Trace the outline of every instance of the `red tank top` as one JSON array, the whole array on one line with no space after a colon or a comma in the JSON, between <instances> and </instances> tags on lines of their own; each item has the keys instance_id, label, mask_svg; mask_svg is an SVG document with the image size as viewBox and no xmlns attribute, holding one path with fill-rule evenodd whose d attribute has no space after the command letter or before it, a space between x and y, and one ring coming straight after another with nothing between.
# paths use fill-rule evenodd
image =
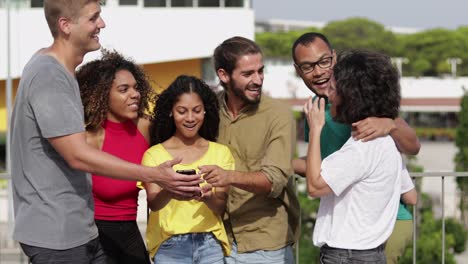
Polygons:
<instances>
[{"instance_id":1,"label":"red tank top","mask_svg":"<svg viewBox=\"0 0 468 264\"><path fill-rule=\"evenodd\" d=\"M136 220L139 188L136 187L136 181L119 180L92 174L92 187L95 206L95 219L102 220L127 221ZM133 163L140 164L143 155L149 146L143 135L139 132L132 120L127 121L123 123L117 123L106 120L103 125L105 131L105 135L102 150L122 159Z\"/></svg>"}]
</instances>

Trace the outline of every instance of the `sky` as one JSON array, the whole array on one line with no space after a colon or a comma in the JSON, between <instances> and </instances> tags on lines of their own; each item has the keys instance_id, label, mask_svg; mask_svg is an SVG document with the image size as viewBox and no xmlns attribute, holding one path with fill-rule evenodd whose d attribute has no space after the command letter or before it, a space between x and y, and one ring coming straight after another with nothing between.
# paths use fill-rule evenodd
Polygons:
<instances>
[{"instance_id":1,"label":"sky","mask_svg":"<svg viewBox=\"0 0 468 264\"><path fill-rule=\"evenodd\" d=\"M422 29L439 28L455 29L460 26L468 26L468 0L252 0L256 20L281 19L321 22L329 22L335 20L342 20L351 17L364 17L382 24L389 27L405 27Z\"/></svg>"}]
</instances>

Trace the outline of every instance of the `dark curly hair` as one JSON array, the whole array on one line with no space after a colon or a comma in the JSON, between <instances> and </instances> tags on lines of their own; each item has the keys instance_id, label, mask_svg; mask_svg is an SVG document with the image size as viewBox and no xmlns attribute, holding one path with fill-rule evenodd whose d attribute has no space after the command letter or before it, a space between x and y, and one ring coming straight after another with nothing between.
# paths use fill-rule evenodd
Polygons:
<instances>
[{"instance_id":1,"label":"dark curly hair","mask_svg":"<svg viewBox=\"0 0 468 264\"><path fill-rule=\"evenodd\" d=\"M399 112L400 98L400 91L399 76L389 57L383 54L371 51L363 50L352 50L341 53L334 69L334 74L336 81L336 95L341 98L341 103L337 105L335 121L349 124L372 116L377 117L396 118Z\"/></svg>"},{"instance_id":2,"label":"dark curly hair","mask_svg":"<svg viewBox=\"0 0 468 264\"><path fill-rule=\"evenodd\" d=\"M115 51L109 51L102 48L102 58L87 63L80 67L76 73L76 77L79 85L84 111L86 129L91 130L101 126L106 119L109 108L109 93L117 72L121 70L127 70L132 74L137 83L136 87L140 94L140 100L138 114L139 118L146 113L150 113L150 107L149 102L155 100L155 94L151 86L148 78L144 71L132 60L124 57L119 53Z\"/></svg>"},{"instance_id":3,"label":"dark curly hair","mask_svg":"<svg viewBox=\"0 0 468 264\"><path fill-rule=\"evenodd\" d=\"M162 143L174 135L176 128L171 113L174 105L182 94L189 93L194 93L198 94L203 102L205 112L204 121L198 133L202 137L210 141L216 141L219 129L219 108L217 96L204 81L192 76L180 75L175 80L168 88L163 91L160 95L154 112L150 130L151 145Z\"/></svg>"}]
</instances>

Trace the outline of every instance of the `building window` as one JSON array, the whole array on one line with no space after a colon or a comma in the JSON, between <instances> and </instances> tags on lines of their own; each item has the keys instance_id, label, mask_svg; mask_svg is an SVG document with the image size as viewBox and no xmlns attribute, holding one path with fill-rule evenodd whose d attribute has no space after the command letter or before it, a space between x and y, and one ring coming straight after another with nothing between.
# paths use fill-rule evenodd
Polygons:
<instances>
[{"instance_id":1,"label":"building window","mask_svg":"<svg viewBox=\"0 0 468 264\"><path fill-rule=\"evenodd\" d=\"M201 7L219 7L220 5L219 0L199 0L198 2L198 6Z\"/></svg>"},{"instance_id":2,"label":"building window","mask_svg":"<svg viewBox=\"0 0 468 264\"><path fill-rule=\"evenodd\" d=\"M166 0L144 0L144 7L165 7L166 5Z\"/></svg>"},{"instance_id":3,"label":"building window","mask_svg":"<svg viewBox=\"0 0 468 264\"><path fill-rule=\"evenodd\" d=\"M225 7L243 7L244 5L244 0L225 0Z\"/></svg>"},{"instance_id":4,"label":"building window","mask_svg":"<svg viewBox=\"0 0 468 264\"><path fill-rule=\"evenodd\" d=\"M31 0L30 2L30 6L33 8L43 8L44 6L44 0ZM101 6L105 6L106 4L106 0L101 0L99 1ZM135 0L136 3L137 0ZM130 2L132 2L131 0Z\"/></svg>"},{"instance_id":5,"label":"building window","mask_svg":"<svg viewBox=\"0 0 468 264\"><path fill-rule=\"evenodd\" d=\"M119 0L119 5L137 5L137 2L139 1L135 0Z\"/></svg>"},{"instance_id":6,"label":"building window","mask_svg":"<svg viewBox=\"0 0 468 264\"><path fill-rule=\"evenodd\" d=\"M44 5L44 0L31 0L31 7L33 8L38 7L42 8Z\"/></svg>"},{"instance_id":7,"label":"building window","mask_svg":"<svg viewBox=\"0 0 468 264\"><path fill-rule=\"evenodd\" d=\"M192 7L193 5L193 0L172 0L171 2L171 6L174 7Z\"/></svg>"}]
</instances>

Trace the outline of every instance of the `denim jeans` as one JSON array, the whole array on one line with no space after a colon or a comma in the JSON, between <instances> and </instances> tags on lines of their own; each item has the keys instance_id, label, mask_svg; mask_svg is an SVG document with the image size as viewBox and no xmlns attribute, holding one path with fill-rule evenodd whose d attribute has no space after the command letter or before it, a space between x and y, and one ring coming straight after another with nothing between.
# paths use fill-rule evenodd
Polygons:
<instances>
[{"instance_id":1,"label":"denim jeans","mask_svg":"<svg viewBox=\"0 0 468 264\"><path fill-rule=\"evenodd\" d=\"M224 254L221 245L212 233L189 233L187 234L175 235L163 242L154 256L154 260L155 264L201 264L223 264Z\"/></svg>"},{"instance_id":2,"label":"denim jeans","mask_svg":"<svg viewBox=\"0 0 468 264\"><path fill-rule=\"evenodd\" d=\"M78 264L108 264L108 259L103 250L98 238L96 238L83 245L74 248L63 250L57 250L51 249L32 246L26 244L20 243L21 246L25 254L29 257L30 263L35 264L67 264L71 263Z\"/></svg>"},{"instance_id":3,"label":"denim jeans","mask_svg":"<svg viewBox=\"0 0 468 264\"><path fill-rule=\"evenodd\" d=\"M329 246L325 245L320 248L320 263L323 264L386 264L386 259L384 253L384 245L380 245L379 247L373 249L363 250L344 249L328 247Z\"/></svg>"},{"instance_id":4,"label":"denim jeans","mask_svg":"<svg viewBox=\"0 0 468 264\"><path fill-rule=\"evenodd\" d=\"M225 258L225 264L291 264L295 263L294 260L293 251L291 246L287 246L283 248L276 250L269 250L271 251L264 250L260 250L244 253L237 253L237 246L235 241L232 246L231 256Z\"/></svg>"}]
</instances>

